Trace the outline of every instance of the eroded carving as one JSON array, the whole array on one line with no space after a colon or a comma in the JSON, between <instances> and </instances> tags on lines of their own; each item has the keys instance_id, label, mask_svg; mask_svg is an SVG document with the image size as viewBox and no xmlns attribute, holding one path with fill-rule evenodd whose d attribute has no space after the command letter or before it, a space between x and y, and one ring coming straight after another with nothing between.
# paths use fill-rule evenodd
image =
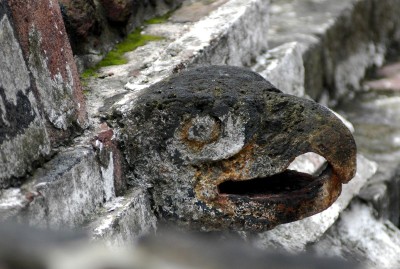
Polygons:
<instances>
[{"instance_id":1,"label":"eroded carving","mask_svg":"<svg viewBox=\"0 0 400 269\"><path fill-rule=\"evenodd\" d=\"M143 92L135 101L128 113L119 121L125 154L131 171L131 183L147 187L153 200L154 209L160 218L173 221L190 229L213 230L229 229L259 231L269 229L279 224L294 221L315 214L329 207L340 194L342 183L346 183L354 176L356 169L356 146L350 131L329 110L314 102L282 93L258 74L242 68L223 66L209 66L186 71L158 83ZM328 164L318 177L286 169L295 157L308 152L314 152L324 157Z\"/></svg>"}]
</instances>

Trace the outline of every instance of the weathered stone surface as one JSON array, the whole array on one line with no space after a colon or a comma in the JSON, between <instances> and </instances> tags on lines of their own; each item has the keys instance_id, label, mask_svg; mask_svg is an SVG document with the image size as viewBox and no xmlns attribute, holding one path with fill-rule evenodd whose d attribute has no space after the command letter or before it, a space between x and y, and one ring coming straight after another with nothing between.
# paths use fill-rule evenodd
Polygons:
<instances>
[{"instance_id":1,"label":"weathered stone surface","mask_svg":"<svg viewBox=\"0 0 400 269\"><path fill-rule=\"evenodd\" d=\"M310 244L317 242L322 238L327 230L332 226L349 204L354 197L357 196L362 187L373 177L377 169L377 164L370 161L361 155L358 155L357 160L357 172L355 177L347 185L343 185L342 193L334 204L323 212L296 222L281 225L272 230L258 234L253 240L253 244L254 244L263 249L283 249L286 251L293 253L300 253L306 250L306 247Z\"/></svg>"},{"instance_id":2,"label":"weathered stone surface","mask_svg":"<svg viewBox=\"0 0 400 269\"><path fill-rule=\"evenodd\" d=\"M301 97L305 96L304 83L304 66L301 52L299 44L296 42L289 42L270 50L266 53L259 56L258 55L256 64L251 67L253 71L257 72L285 93L295 95Z\"/></svg>"},{"instance_id":3,"label":"weathered stone surface","mask_svg":"<svg viewBox=\"0 0 400 269\"><path fill-rule=\"evenodd\" d=\"M84 1L76 0L59 0L61 10L66 28L69 35L71 41L75 41L76 39L80 39L87 42L88 35L95 35L100 33L101 27L99 20L99 16L96 8L96 4L94 0L89 0Z\"/></svg>"},{"instance_id":4,"label":"weathered stone surface","mask_svg":"<svg viewBox=\"0 0 400 269\"><path fill-rule=\"evenodd\" d=\"M7 187L11 184L16 184L19 182L15 178L24 176L26 172L32 170L32 162L39 160L50 153L50 139L48 134L35 97L33 91L34 86L31 81L28 68L24 60L22 51L11 24L11 22L5 12L4 7L0 4L0 64L3 68L0 68L0 170L0 189Z\"/></svg>"},{"instance_id":5,"label":"weathered stone surface","mask_svg":"<svg viewBox=\"0 0 400 269\"><path fill-rule=\"evenodd\" d=\"M5 190L0 190L0 221L3 222L16 215L22 211L22 210L26 205L29 201L29 196L24 195L19 188L9 188Z\"/></svg>"},{"instance_id":6,"label":"weathered stone surface","mask_svg":"<svg viewBox=\"0 0 400 269\"><path fill-rule=\"evenodd\" d=\"M184 0L141 0L137 1L133 0L89 0L59 0L69 38L71 42L74 53L77 57L78 67L82 69L93 66L98 62L126 35L142 25L144 21L164 14L178 7Z\"/></svg>"},{"instance_id":7,"label":"weathered stone surface","mask_svg":"<svg viewBox=\"0 0 400 269\"><path fill-rule=\"evenodd\" d=\"M342 213L339 222L332 226L329 230L318 243L310 247L314 251L325 256L338 256L347 259L354 259L365 265L364 268L398 268L400 265L400 232L397 227L387 220L381 220L376 218L372 209L356 200L351 204L350 208Z\"/></svg>"},{"instance_id":8,"label":"weathered stone surface","mask_svg":"<svg viewBox=\"0 0 400 269\"><path fill-rule=\"evenodd\" d=\"M98 158L101 168L101 172L104 178L110 178L106 181L113 185L109 187L110 193L106 194L107 197L112 198L114 194L118 195L122 195L126 191L127 187L125 177L123 174L127 171L124 171L123 157L116 140L114 134L114 130L108 127L107 124L104 123L100 125L100 129L97 134L92 141L92 146L96 149Z\"/></svg>"},{"instance_id":9,"label":"weathered stone surface","mask_svg":"<svg viewBox=\"0 0 400 269\"><path fill-rule=\"evenodd\" d=\"M75 149L65 150L56 157L35 172L32 179L21 187L21 189L12 189L4 190L0 195L0 210L3 214L5 220L13 220L35 226L55 228L78 227L106 201L115 196L113 192L114 188L112 178L102 174L100 166L93 150L85 148L77 148Z\"/></svg>"},{"instance_id":10,"label":"weathered stone surface","mask_svg":"<svg viewBox=\"0 0 400 269\"><path fill-rule=\"evenodd\" d=\"M115 246L119 246L130 245L134 242L141 236L150 234L155 232L156 228L156 219L151 209L150 202L148 195L146 192L138 188L133 188L124 196L118 197L104 205L103 211L107 212L102 214L97 219L88 226L88 230L93 239L105 241L108 244Z\"/></svg>"},{"instance_id":11,"label":"weathered stone surface","mask_svg":"<svg viewBox=\"0 0 400 269\"><path fill-rule=\"evenodd\" d=\"M173 22L183 23L194 22L198 21L210 14L210 12L214 10L229 1L227 0L201 0L199 1L184 1L181 8L177 9L172 15L169 20Z\"/></svg>"},{"instance_id":12,"label":"weathered stone surface","mask_svg":"<svg viewBox=\"0 0 400 269\"><path fill-rule=\"evenodd\" d=\"M0 9L0 51L1 57L0 62L2 67L0 73L0 145L0 188L20 184L21 178L31 171L49 155L51 147L64 143L86 126L87 117L83 95L76 68L57 2L52 0L44 1L23 1L11 0L1 2ZM47 14L45 17L36 14Z\"/></svg>"},{"instance_id":13,"label":"weathered stone surface","mask_svg":"<svg viewBox=\"0 0 400 269\"><path fill-rule=\"evenodd\" d=\"M55 129L53 132L70 129L74 125L82 127L86 126L86 117L85 104L81 86L72 53L66 33L60 10L57 1L52 0L42 1L27 1L9 0L8 2L12 15L14 25L30 70L34 78L37 97L40 103L43 107L43 111L51 124ZM44 17L40 16L36 14L48 14ZM26 16L21 16L21 14L26 14Z\"/></svg>"},{"instance_id":14,"label":"weathered stone surface","mask_svg":"<svg viewBox=\"0 0 400 269\"><path fill-rule=\"evenodd\" d=\"M354 141L350 132L329 110L311 101L283 94L258 74L242 68L222 66L209 66L190 70L171 77L143 91L132 101L130 110L118 122L121 129L120 137L130 169L132 183L150 189L155 209L160 217L194 229L215 230L227 229L248 230L264 230L317 213L331 205L340 193L342 183L346 183L354 176L356 158ZM327 160L328 166L318 177L285 170L295 157L308 152L315 152Z\"/></svg>"},{"instance_id":15,"label":"weathered stone surface","mask_svg":"<svg viewBox=\"0 0 400 269\"><path fill-rule=\"evenodd\" d=\"M271 7L271 26L269 34L269 42L272 47L288 42L297 41L301 44L305 69L305 91L314 99L318 99L328 91L332 99L343 97L355 90L360 88L360 82L363 78L367 69L374 65L381 65L386 51L391 45L400 43L400 22L397 15L400 8L396 0L374 1L364 0L360 1L354 0L324 1L276 0Z\"/></svg>"},{"instance_id":16,"label":"weathered stone surface","mask_svg":"<svg viewBox=\"0 0 400 269\"><path fill-rule=\"evenodd\" d=\"M143 30L148 34L166 37L165 39L155 42L151 42L131 52L124 54L128 61L126 65L105 67L100 69L100 75L112 73L113 75L101 80L91 79L89 85L91 90L88 98L90 105L88 113L94 117L106 115L114 108L122 111L129 106L129 102L143 89L189 66L216 64L243 65L250 65L253 59L267 48L266 36L268 32L269 0L230 0L197 22L188 24L169 22L161 24L147 25Z\"/></svg>"}]
</instances>

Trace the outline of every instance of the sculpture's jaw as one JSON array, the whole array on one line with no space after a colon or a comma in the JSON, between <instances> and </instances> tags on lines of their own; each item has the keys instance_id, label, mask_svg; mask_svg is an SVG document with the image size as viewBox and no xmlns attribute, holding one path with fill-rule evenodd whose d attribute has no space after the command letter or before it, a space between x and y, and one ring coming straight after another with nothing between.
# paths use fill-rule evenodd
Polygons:
<instances>
[{"instance_id":1,"label":"sculpture's jaw","mask_svg":"<svg viewBox=\"0 0 400 269\"><path fill-rule=\"evenodd\" d=\"M315 189L320 187L324 181L330 180L332 177L331 169L328 165L320 175L312 175L292 170L285 170L284 172L267 177L256 178L238 181L233 180L229 180L219 184L218 189L220 195L243 196L253 199L265 199L278 200L302 196L307 196L312 195L312 193Z\"/></svg>"},{"instance_id":2,"label":"sculpture's jaw","mask_svg":"<svg viewBox=\"0 0 400 269\"><path fill-rule=\"evenodd\" d=\"M342 187L342 180L334 171L331 165L328 163L318 175L312 175L287 169L282 172L270 176L253 178L245 176L246 172L240 171L235 172L222 168L227 173L220 173L209 167L198 174L198 183L196 187L196 197L206 204L208 208L213 209L226 217L230 222L222 221L217 225L226 229L260 231L271 229L277 225L294 221L319 213L329 207L339 197ZM230 167L237 167L234 160ZM213 178L216 174L219 178ZM216 219L211 222L218 222Z\"/></svg>"},{"instance_id":3,"label":"sculpture's jaw","mask_svg":"<svg viewBox=\"0 0 400 269\"><path fill-rule=\"evenodd\" d=\"M242 219L245 227L254 231L260 230L270 229L279 224L301 219L313 215L322 211L331 205L338 197L341 191L341 183L333 173L331 167L328 165L319 176L315 176L290 170L265 178L258 178L241 181L226 181L220 184L218 189L219 193L216 203L226 209L231 208L232 215L241 216L249 216ZM249 217L258 215L257 219Z\"/></svg>"}]
</instances>

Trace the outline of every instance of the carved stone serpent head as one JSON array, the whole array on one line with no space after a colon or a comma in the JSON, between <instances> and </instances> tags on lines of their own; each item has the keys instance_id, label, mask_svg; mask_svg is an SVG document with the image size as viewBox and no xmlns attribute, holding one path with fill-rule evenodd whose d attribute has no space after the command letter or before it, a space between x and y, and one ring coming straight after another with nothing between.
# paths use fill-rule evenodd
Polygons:
<instances>
[{"instance_id":1,"label":"carved stone serpent head","mask_svg":"<svg viewBox=\"0 0 400 269\"><path fill-rule=\"evenodd\" d=\"M155 211L161 219L175 222L190 229L213 230L231 229L257 231L270 229L279 224L294 221L317 213L329 207L339 196L342 183L346 183L354 176L356 169L356 145L350 132L338 118L327 109L315 102L282 93L258 74L243 68L224 66L208 66L185 71L160 82L143 91L133 102L129 111L119 120L125 156L131 172L131 182L149 190ZM298 156L308 152L316 153L327 159L327 166L318 176L287 170L288 165Z\"/></svg>"}]
</instances>

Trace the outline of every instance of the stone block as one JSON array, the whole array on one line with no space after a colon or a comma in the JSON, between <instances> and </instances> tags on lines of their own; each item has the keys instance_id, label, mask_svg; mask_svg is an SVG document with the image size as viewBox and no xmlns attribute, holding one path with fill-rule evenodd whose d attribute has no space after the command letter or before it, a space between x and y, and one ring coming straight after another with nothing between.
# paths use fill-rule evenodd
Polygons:
<instances>
[{"instance_id":1,"label":"stone block","mask_svg":"<svg viewBox=\"0 0 400 269\"><path fill-rule=\"evenodd\" d=\"M49 132L52 142L57 144L59 138L66 135L61 133L73 128L86 127L86 118L85 103L79 78L71 49L59 7L58 2L54 0L38 1L32 1L9 0L7 2L10 10L13 23L17 35L29 69L33 77L35 93L44 115L48 120L49 125L52 127ZM47 16L40 16L45 13ZM25 17L20 15L25 13Z\"/></svg>"},{"instance_id":2,"label":"stone block","mask_svg":"<svg viewBox=\"0 0 400 269\"><path fill-rule=\"evenodd\" d=\"M87 125L87 118L84 99L78 75L66 33L57 1L52 0L40 1L26 1L10 0L1 2L0 9L0 62L2 67L0 73L0 188L21 184L21 179L41 163L50 155L52 146L63 144Z\"/></svg>"},{"instance_id":3,"label":"stone block","mask_svg":"<svg viewBox=\"0 0 400 269\"><path fill-rule=\"evenodd\" d=\"M272 83L276 87L285 93L295 95L301 97L305 96L304 85L304 67L303 60L300 48L298 42L289 42L269 50L267 53L261 55L256 58L256 64L251 67L253 71L257 72Z\"/></svg>"},{"instance_id":4,"label":"stone block","mask_svg":"<svg viewBox=\"0 0 400 269\"><path fill-rule=\"evenodd\" d=\"M389 221L376 218L372 208L356 200L351 203L349 208L341 214L339 221L329 229L319 242L309 247L309 250L323 256L340 257L346 259L355 260L362 264L364 268L383 268L381 269L398 268L400 265L400 232L398 228Z\"/></svg>"},{"instance_id":5,"label":"stone block","mask_svg":"<svg viewBox=\"0 0 400 269\"><path fill-rule=\"evenodd\" d=\"M51 143L50 138L45 127L45 122L40 112L39 105L34 94L34 83L32 82L28 67L24 59L23 52L12 25L12 22L7 15L3 5L0 5L0 101L0 189L20 183L18 178L23 177L27 171L31 171L33 167L33 162L39 160L50 153Z\"/></svg>"},{"instance_id":6,"label":"stone block","mask_svg":"<svg viewBox=\"0 0 400 269\"><path fill-rule=\"evenodd\" d=\"M105 241L108 244L115 246L121 246L131 244L137 240L140 236L155 232L156 226L156 219L153 212L151 210L150 201L147 193L139 188L133 188L124 196L115 198L114 200L107 203L103 209L104 212L94 221L88 226L88 230L91 234L93 239Z\"/></svg>"},{"instance_id":7,"label":"stone block","mask_svg":"<svg viewBox=\"0 0 400 269\"><path fill-rule=\"evenodd\" d=\"M269 33L269 45L273 47L289 42L298 41L302 50L305 70L305 92L314 99L318 99L328 92L332 100L345 97L360 87L360 82L364 77L367 69L373 66L382 64L385 54L389 48L400 41L399 37L400 21L397 15L400 8L395 0L376 1L364 0L360 1L354 0L341 0L333 2L328 0L316 1L309 0L305 1L295 0L288 1L278 0L271 5L271 25Z\"/></svg>"},{"instance_id":8,"label":"stone block","mask_svg":"<svg viewBox=\"0 0 400 269\"><path fill-rule=\"evenodd\" d=\"M78 147L74 149L68 149L60 153L41 168L36 171L30 181L26 183L19 189L11 189L3 190L0 194L0 211L4 217L3 220L13 220L35 226L53 228L75 228L82 224L91 215L106 201L115 196L113 182L113 178L103 171L99 164L97 157L93 149ZM112 167L106 169L113 171Z\"/></svg>"}]
</instances>

